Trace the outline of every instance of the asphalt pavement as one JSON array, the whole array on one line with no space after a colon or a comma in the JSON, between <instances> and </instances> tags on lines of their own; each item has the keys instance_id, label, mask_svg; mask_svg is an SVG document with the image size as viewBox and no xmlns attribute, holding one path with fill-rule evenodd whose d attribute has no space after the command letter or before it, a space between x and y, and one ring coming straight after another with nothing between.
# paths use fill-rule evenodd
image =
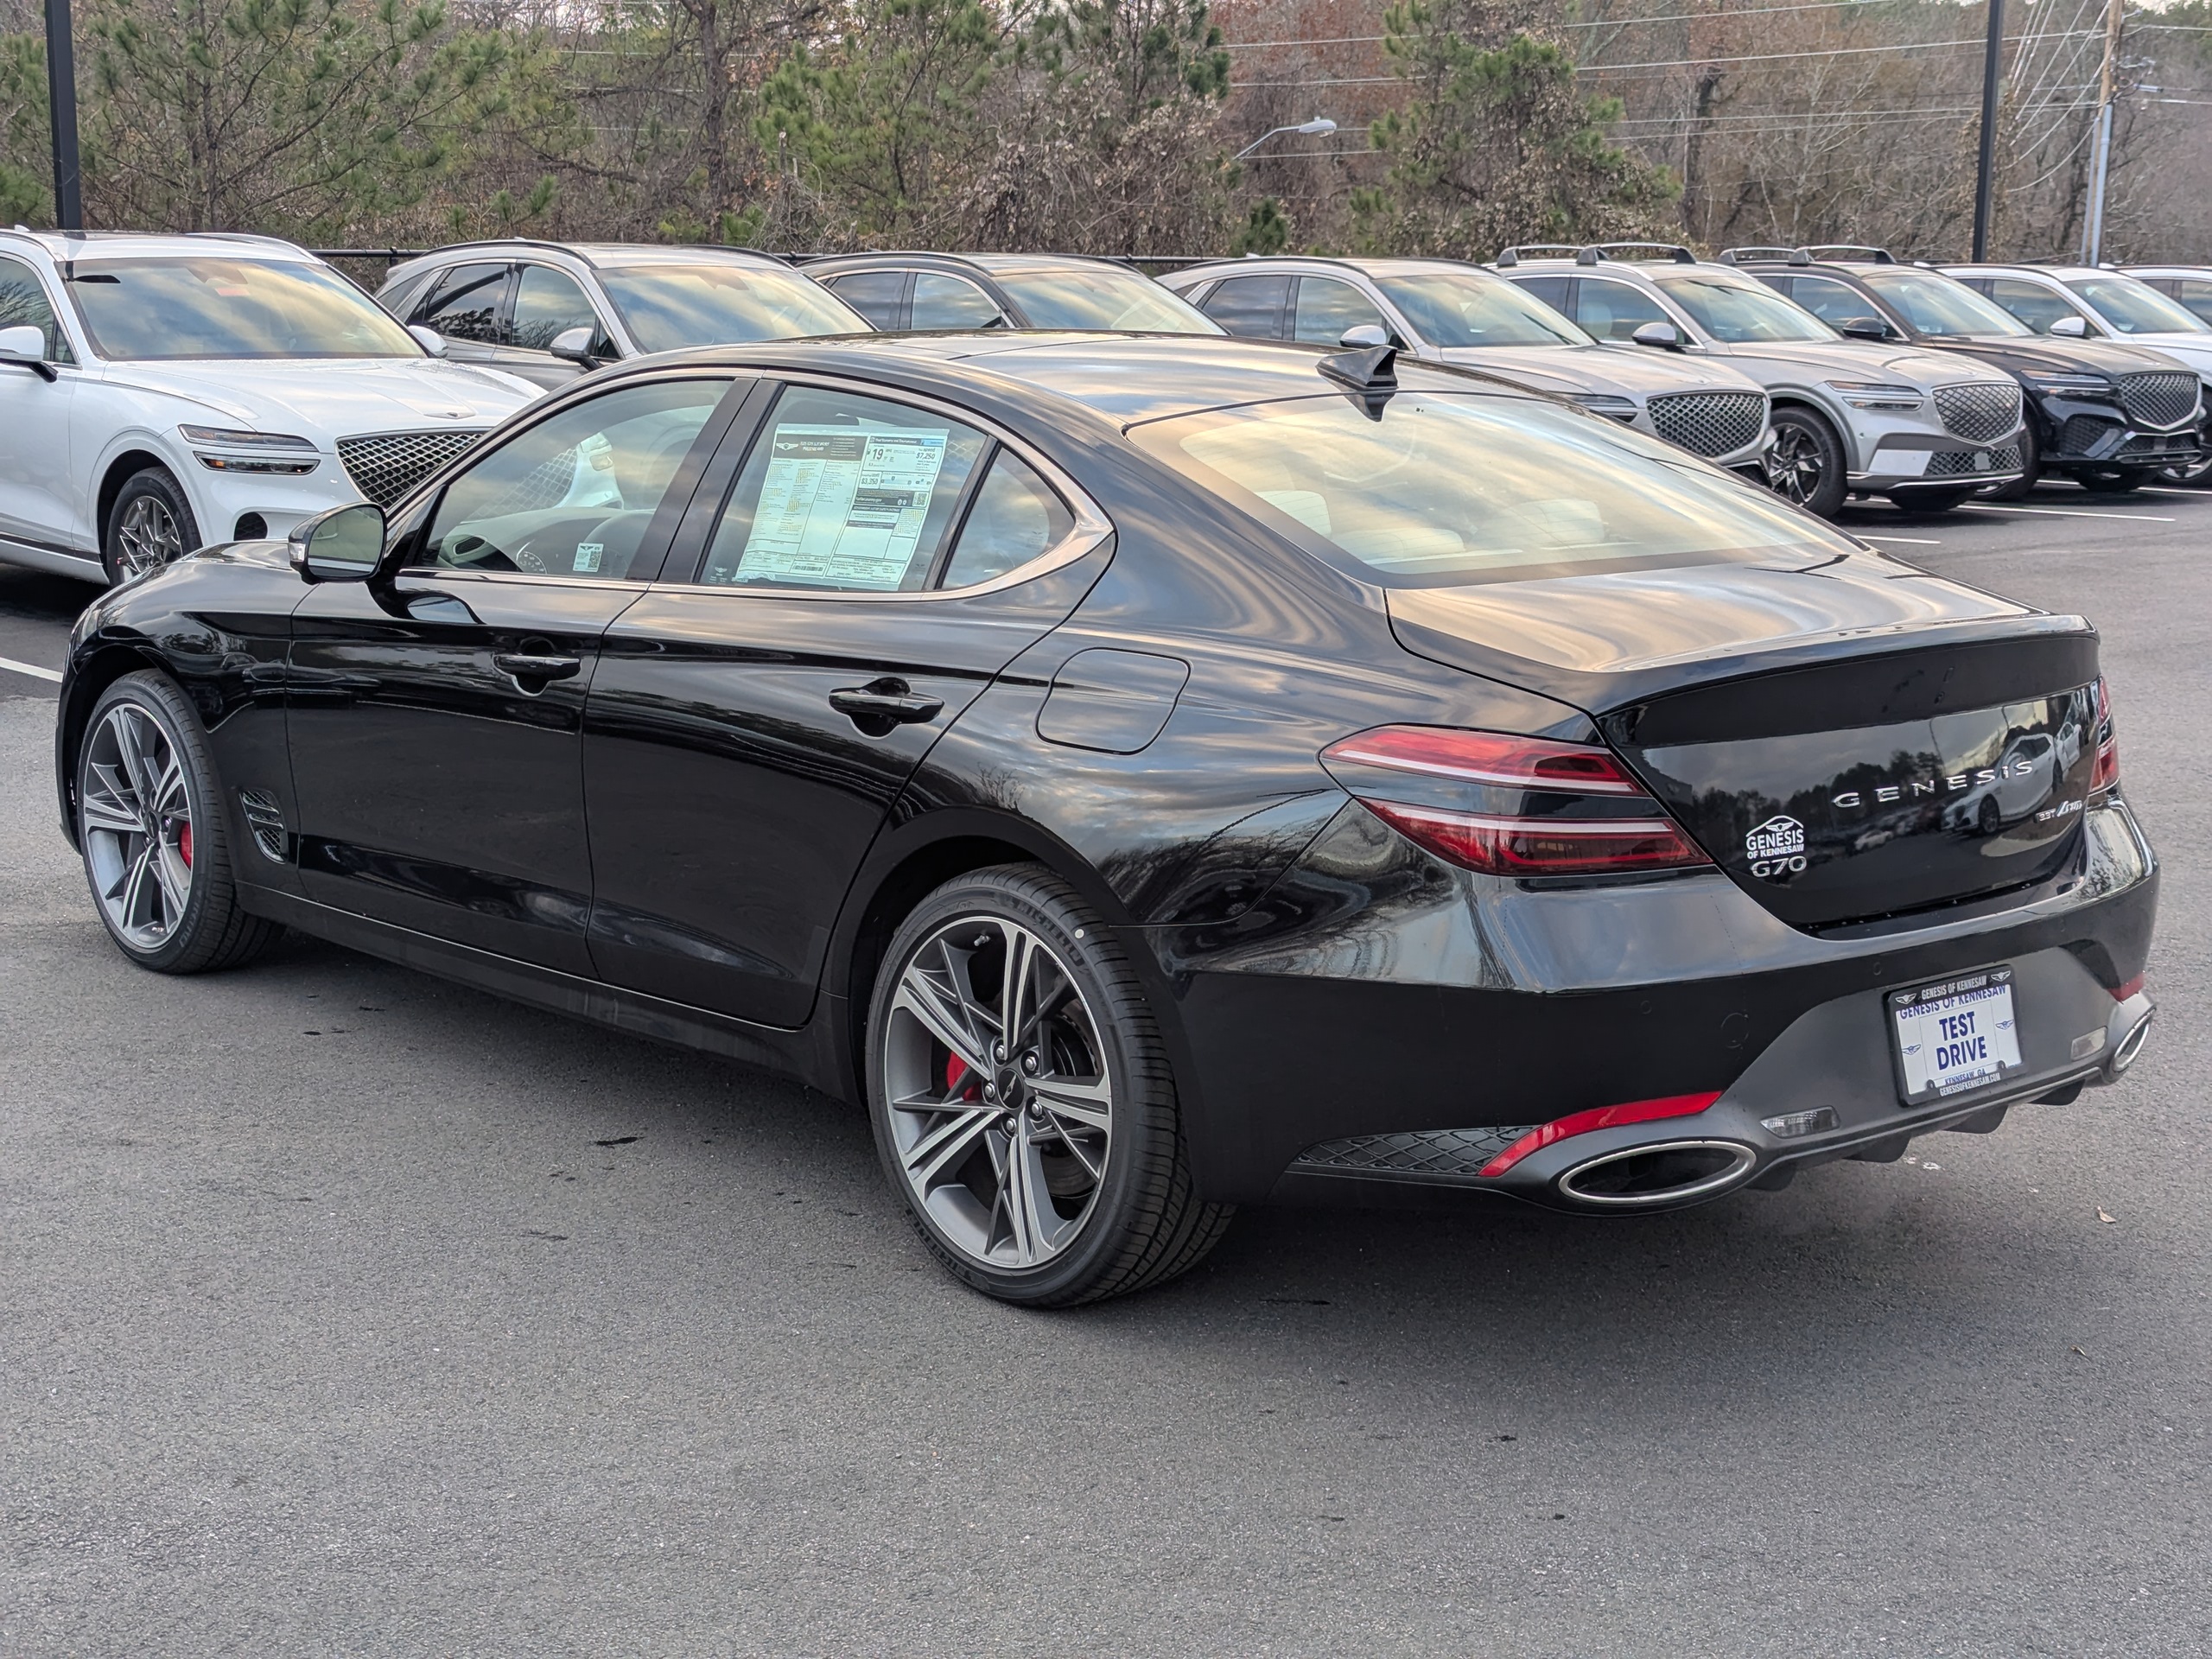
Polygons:
<instances>
[{"instance_id":1,"label":"asphalt pavement","mask_svg":"<svg viewBox=\"0 0 2212 1659\"><path fill-rule=\"evenodd\" d=\"M1192 1654L2162 1656L2212 1651L2212 1160L2202 1093L2211 979L2211 493L2096 498L2055 486L2014 510L1853 513L1851 527L1928 568L2098 622L2116 702L2125 785L2166 866L2152 983L2162 1020L2128 1081L2065 1108L2024 1108L1995 1136L1934 1135L1894 1165L1840 1164L1679 1216L1600 1221L1527 1213L1246 1212L1208 1263L1163 1291L1073 1313L1019 1313L959 1290L931 1265L881 1181L860 1114L772 1077L572 1024L305 939L231 976L168 980L132 969L108 944L54 819L50 683L0 665L0 1655ZM0 659L52 669L86 588L0 570Z\"/></svg>"}]
</instances>

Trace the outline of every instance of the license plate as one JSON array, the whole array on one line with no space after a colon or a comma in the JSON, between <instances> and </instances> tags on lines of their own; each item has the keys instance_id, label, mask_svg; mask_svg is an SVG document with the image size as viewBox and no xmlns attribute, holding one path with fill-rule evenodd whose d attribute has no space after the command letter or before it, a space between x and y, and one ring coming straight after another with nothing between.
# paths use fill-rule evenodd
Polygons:
<instances>
[{"instance_id":1,"label":"license plate","mask_svg":"<svg viewBox=\"0 0 2212 1659\"><path fill-rule=\"evenodd\" d=\"M2021 1067L2010 968L1996 968L1939 982L1888 994L1904 1101L1909 1104L1949 1097L1993 1083Z\"/></svg>"}]
</instances>

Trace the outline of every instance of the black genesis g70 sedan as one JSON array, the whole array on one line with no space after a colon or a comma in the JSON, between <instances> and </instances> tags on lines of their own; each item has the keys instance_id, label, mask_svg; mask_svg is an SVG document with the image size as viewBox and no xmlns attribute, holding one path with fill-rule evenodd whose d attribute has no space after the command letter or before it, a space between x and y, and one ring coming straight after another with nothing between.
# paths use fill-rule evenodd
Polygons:
<instances>
[{"instance_id":1,"label":"black genesis g70 sedan","mask_svg":"<svg viewBox=\"0 0 2212 1659\"><path fill-rule=\"evenodd\" d=\"M1901 564L1677 450L1478 374L1349 352L1216 340L997 333L743 346L629 361L536 404L393 508L340 507L291 538L210 549L100 599L76 627L56 736L60 805L103 922L133 961L170 973L237 964L285 925L516 998L790 1071L869 1110L889 1179L950 1272L1010 1301L1067 1305L1154 1284L1197 1261L1243 1203L1503 1195L1598 1214L1681 1205L1840 1157L1885 1160L1931 1129L1991 1130L2017 1103L2063 1103L2126 1068L2146 1033L2156 862L2124 802L2094 631Z\"/></svg>"}]
</instances>

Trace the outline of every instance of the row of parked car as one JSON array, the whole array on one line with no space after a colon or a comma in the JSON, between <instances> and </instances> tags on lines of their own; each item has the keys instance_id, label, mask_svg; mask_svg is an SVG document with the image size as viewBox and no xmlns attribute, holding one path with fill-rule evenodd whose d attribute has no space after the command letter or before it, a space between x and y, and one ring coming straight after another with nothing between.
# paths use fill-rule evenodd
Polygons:
<instances>
[{"instance_id":1,"label":"row of parked car","mask_svg":"<svg viewBox=\"0 0 2212 1659\"><path fill-rule=\"evenodd\" d=\"M2052 474L2111 492L2211 473L2203 389L2212 379L2212 269L1905 264L1873 247L1742 248L1709 262L1667 244L1515 247L1487 267L1449 260L1258 257L1185 265L1154 281L1122 262L1067 256L877 253L794 261L746 250L503 241L452 245L393 266L373 297L303 249L257 236L32 232L0 231L0 558L116 582L206 543L276 536L331 505L361 498L388 505L542 391L621 359L690 346L867 332L1039 330L1218 335L1395 351L1555 396L1755 479L1817 515L1834 516L1849 498L1882 496L1910 511L1946 511L1979 493L2016 497Z\"/></svg>"}]
</instances>

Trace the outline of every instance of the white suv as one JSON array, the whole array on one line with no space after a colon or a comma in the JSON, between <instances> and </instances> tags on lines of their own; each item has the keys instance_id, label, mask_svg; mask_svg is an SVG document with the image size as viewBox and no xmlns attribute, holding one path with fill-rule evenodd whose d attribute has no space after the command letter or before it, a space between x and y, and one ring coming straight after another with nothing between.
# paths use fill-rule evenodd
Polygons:
<instances>
[{"instance_id":1,"label":"white suv","mask_svg":"<svg viewBox=\"0 0 2212 1659\"><path fill-rule=\"evenodd\" d=\"M207 543L283 535L301 518L361 498L387 505L539 391L501 372L442 361L338 271L291 245L251 236L35 232L0 230L0 561L117 582Z\"/></svg>"}]
</instances>

